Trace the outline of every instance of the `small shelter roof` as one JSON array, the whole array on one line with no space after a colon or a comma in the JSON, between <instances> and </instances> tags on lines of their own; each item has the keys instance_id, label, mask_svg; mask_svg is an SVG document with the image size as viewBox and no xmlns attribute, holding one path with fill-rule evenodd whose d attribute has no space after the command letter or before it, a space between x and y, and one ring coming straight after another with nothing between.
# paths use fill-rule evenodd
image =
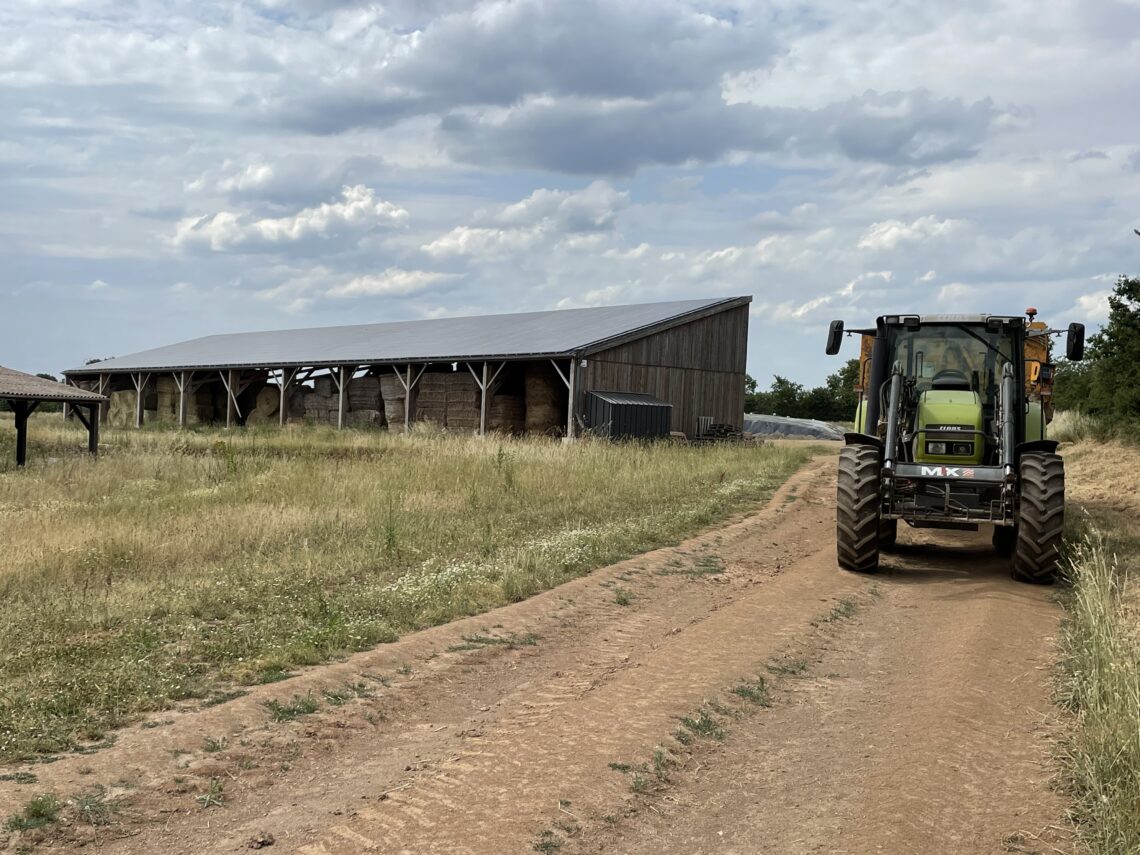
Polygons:
<instances>
[{"instance_id":1,"label":"small shelter roof","mask_svg":"<svg viewBox=\"0 0 1140 855\"><path fill-rule=\"evenodd\" d=\"M106 397L90 391L67 385L5 367L0 365L0 399L88 404L102 403Z\"/></svg>"}]
</instances>

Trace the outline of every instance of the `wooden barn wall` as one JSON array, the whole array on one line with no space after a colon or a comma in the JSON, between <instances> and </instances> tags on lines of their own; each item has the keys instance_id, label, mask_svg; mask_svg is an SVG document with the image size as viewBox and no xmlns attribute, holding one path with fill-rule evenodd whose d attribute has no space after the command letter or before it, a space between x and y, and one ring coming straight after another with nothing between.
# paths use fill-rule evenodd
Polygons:
<instances>
[{"instance_id":1,"label":"wooden barn wall","mask_svg":"<svg viewBox=\"0 0 1140 855\"><path fill-rule=\"evenodd\" d=\"M632 391L649 393L673 404L671 430L693 435L698 416L711 416L714 422L742 426L744 409L744 382L747 342L748 306L740 306L590 355L582 380L582 390Z\"/></svg>"}]
</instances>

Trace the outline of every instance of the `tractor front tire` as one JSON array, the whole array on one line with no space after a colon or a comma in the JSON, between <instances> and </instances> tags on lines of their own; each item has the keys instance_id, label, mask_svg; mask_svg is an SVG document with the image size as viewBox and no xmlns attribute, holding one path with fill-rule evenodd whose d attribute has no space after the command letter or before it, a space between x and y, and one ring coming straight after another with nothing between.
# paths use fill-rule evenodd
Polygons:
<instances>
[{"instance_id":1,"label":"tractor front tire","mask_svg":"<svg viewBox=\"0 0 1140 855\"><path fill-rule=\"evenodd\" d=\"M869 573L877 570L879 561L880 513L880 481L881 465L878 448L866 445L850 445L842 448L840 453L837 484L837 550L838 564L845 570Z\"/></svg>"},{"instance_id":2,"label":"tractor front tire","mask_svg":"<svg viewBox=\"0 0 1140 855\"><path fill-rule=\"evenodd\" d=\"M1011 559L1011 576L1018 581L1035 584L1051 584L1059 573L1063 535L1065 492L1065 478L1062 458L1058 454L1033 452L1022 455L1019 468L1020 482L1017 534Z\"/></svg>"}]
</instances>

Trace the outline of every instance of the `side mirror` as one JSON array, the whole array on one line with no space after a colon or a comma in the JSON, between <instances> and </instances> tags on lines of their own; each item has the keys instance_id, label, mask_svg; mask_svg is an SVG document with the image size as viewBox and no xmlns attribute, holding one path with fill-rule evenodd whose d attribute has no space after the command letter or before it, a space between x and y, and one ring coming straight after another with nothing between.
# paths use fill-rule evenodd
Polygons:
<instances>
[{"instance_id":1,"label":"side mirror","mask_svg":"<svg viewBox=\"0 0 1140 855\"><path fill-rule=\"evenodd\" d=\"M835 355L839 352L844 332L844 322L841 320L833 320L830 323L826 347L826 355Z\"/></svg>"},{"instance_id":2,"label":"side mirror","mask_svg":"<svg viewBox=\"0 0 1140 855\"><path fill-rule=\"evenodd\" d=\"M1083 324L1077 323L1071 323L1068 328L1066 344L1066 357L1071 361L1079 361L1083 359L1085 339L1085 328Z\"/></svg>"}]
</instances>

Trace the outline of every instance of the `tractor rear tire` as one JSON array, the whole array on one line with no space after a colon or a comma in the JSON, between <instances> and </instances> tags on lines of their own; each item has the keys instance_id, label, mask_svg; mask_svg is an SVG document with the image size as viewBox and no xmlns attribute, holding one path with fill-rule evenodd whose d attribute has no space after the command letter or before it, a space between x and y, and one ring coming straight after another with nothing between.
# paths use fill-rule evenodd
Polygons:
<instances>
[{"instance_id":1,"label":"tractor rear tire","mask_svg":"<svg viewBox=\"0 0 1140 855\"><path fill-rule=\"evenodd\" d=\"M877 570L879 562L880 508L880 481L881 463L878 448L866 445L850 445L842 448L840 453L837 484L837 554L839 566L849 571L870 573Z\"/></svg>"},{"instance_id":2,"label":"tractor rear tire","mask_svg":"<svg viewBox=\"0 0 1140 855\"><path fill-rule=\"evenodd\" d=\"M992 543L995 550L999 555L1006 557L1011 557L1013 553L1017 538L1017 529L1013 526L999 526L995 525L993 530L992 539Z\"/></svg>"},{"instance_id":3,"label":"tractor rear tire","mask_svg":"<svg viewBox=\"0 0 1140 855\"><path fill-rule=\"evenodd\" d=\"M891 550L895 545L897 541L898 531L898 519L880 519L878 541L880 551L886 551Z\"/></svg>"},{"instance_id":4,"label":"tractor rear tire","mask_svg":"<svg viewBox=\"0 0 1140 855\"><path fill-rule=\"evenodd\" d=\"M1011 559L1011 576L1018 581L1035 584L1052 584L1059 573L1064 522L1065 482L1063 460L1058 454L1033 452L1022 455L1019 469L1020 479L1020 495L1016 541Z\"/></svg>"}]
</instances>

